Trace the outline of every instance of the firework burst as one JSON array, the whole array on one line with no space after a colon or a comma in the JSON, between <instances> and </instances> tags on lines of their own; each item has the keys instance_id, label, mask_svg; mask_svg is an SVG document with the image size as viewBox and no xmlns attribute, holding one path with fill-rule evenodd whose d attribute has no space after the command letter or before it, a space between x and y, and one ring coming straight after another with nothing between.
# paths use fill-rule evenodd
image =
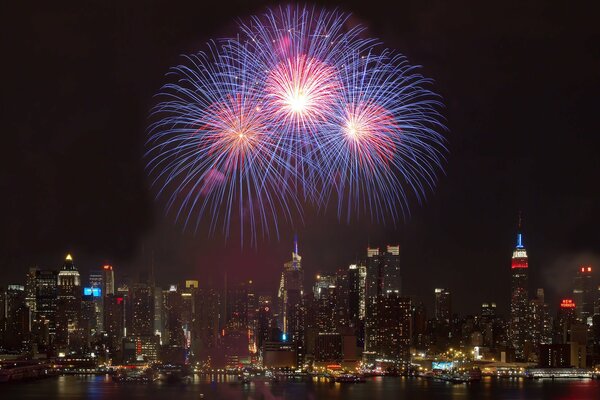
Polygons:
<instances>
[{"instance_id":1,"label":"firework burst","mask_svg":"<svg viewBox=\"0 0 600 400\"><path fill-rule=\"evenodd\" d=\"M209 218L211 233L219 226L227 236L233 219L238 219L241 235L249 234L252 242L256 240L256 231L268 234L273 229L277 232L280 217L288 221L300 210L295 194L296 188L292 186L294 171L289 168L288 161L290 156L271 131L268 115L263 108L264 100L252 70L245 68L245 60L233 59L224 49L220 53L200 54L188 57L186 63L176 67L171 71L176 83L166 85L161 94L164 100L152 111L158 121L150 127L151 134L148 144L149 169L154 185L159 187L158 196L168 195L167 208L175 211L177 219L183 221L185 225L193 224L196 230L202 218Z\"/></svg>"},{"instance_id":2,"label":"firework burst","mask_svg":"<svg viewBox=\"0 0 600 400\"><path fill-rule=\"evenodd\" d=\"M350 220L351 215L369 214L372 220L382 222L390 218L394 223L405 217L408 210L408 199L413 194L420 202L436 182L436 170L441 169L445 149L443 137L437 132L443 128L438 110L441 105L438 96L425 88L430 82L416 71L403 56L390 54L387 50L380 54L368 53L364 55L355 53L348 58L346 66L339 72L346 86L326 129L322 131L319 138L323 149L319 155L324 166L322 195L328 198L322 201L327 205L331 196L336 200L338 216Z\"/></svg>"},{"instance_id":3,"label":"firework burst","mask_svg":"<svg viewBox=\"0 0 600 400\"><path fill-rule=\"evenodd\" d=\"M422 76L401 56L379 48L376 39L363 38L364 30L361 26L349 27L347 14L290 6L276 9L241 23L238 37L223 40L208 53L187 57L185 63L172 69L173 82L162 87L160 104L154 109L148 144L148 169L160 196L167 198L167 207L188 225L198 226L202 220L209 220L211 233L219 226L227 236L234 219L239 223L242 236L247 232L254 244L259 234L277 233L280 221L291 223L302 216L302 204L309 202L324 210L335 203L340 220L367 213L372 221L395 223L407 215L409 198L414 195L419 202L434 185L445 153L439 98L427 88L430 82Z\"/></svg>"}]
</instances>

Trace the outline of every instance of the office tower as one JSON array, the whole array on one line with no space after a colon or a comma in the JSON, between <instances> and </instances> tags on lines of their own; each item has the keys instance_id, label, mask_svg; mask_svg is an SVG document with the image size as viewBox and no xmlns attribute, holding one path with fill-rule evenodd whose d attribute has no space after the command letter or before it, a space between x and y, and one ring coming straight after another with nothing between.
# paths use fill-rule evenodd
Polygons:
<instances>
[{"instance_id":1,"label":"office tower","mask_svg":"<svg viewBox=\"0 0 600 400\"><path fill-rule=\"evenodd\" d=\"M131 292L132 317L130 334L136 336L154 336L154 298L151 287L145 283L137 283L133 285Z\"/></svg>"},{"instance_id":2,"label":"office tower","mask_svg":"<svg viewBox=\"0 0 600 400\"><path fill-rule=\"evenodd\" d=\"M94 328L94 333L103 331L104 315L104 295L103 290L105 287L103 279L104 274L101 269L96 271L92 271L89 276L89 288L91 289L92 293L91 301L93 302L95 315L95 320L92 324ZM85 288L84 290L84 296L85 294Z\"/></svg>"},{"instance_id":3,"label":"office tower","mask_svg":"<svg viewBox=\"0 0 600 400\"><path fill-rule=\"evenodd\" d=\"M131 296L131 287L128 283L123 283L115 288L114 292L115 296L123 299L123 308L124 312L123 316L124 326L123 336L127 336L131 332L132 326L132 316L133 314Z\"/></svg>"},{"instance_id":4,"label":"office tower","mask_svg":"<svg viewBox=\"0 0 600 400\"><path fill-rule=\"evenodd\" d=\"M99 291L102 295L102 290L104 286L103 281L103 273L100 269L95 271L91 271L89 275L89 287L92 287L100 289Z\"/></svg>"},{"instance_id":5,"label":"office tower","mask_svg":"<svg viewBox=\"0 0 600 400\"><path fill-rule=\"evenodd\" d=\"M374 332L375 339L370 343L375 343L378 347L369 347L369 351L374 351L376 356L376 360L386 360L392 363L405 363L410 361L411 329L411 300L408 298L401 297L396 293L391 293L379 297L377 304L377 313L376 328Z\"/></svg>"},{"instance_id":6,"label":"office tower","mask_svg":"<svg viewBox=\"0 0 600 400\"><path fill-rule=\"evenodd\" d=\"M29 342L29 335L30 331L29 324L29 309L26 303L26 296L25 287L21 285L8 285L7 289L3 294L0 290L0 296L2 294L4 306L1 311L0 319L4 324L4 337L3 344L6 349L14 351L22 351L28 348Z\"/></svg>"},{"instance_id":7,"label":"office tower","mask_svg":"<svg viewBox=\"0 0 600 400\"><path fill-rule=\"evenodd\" d=\"M104 265L102 269L102 292L104 297L110 295L115 294L115 290L114 271L112 265Z\"/></svg>"},{"instance_id":8,"label":"office tower","mask_svg":"<svg viewBox=\"0 0 600 400\"><path fill-rule=\"evenodd\" d=\"M376 298L376 296L389 293L401 294L400 256L400 249L398 245L392 246L388 245L385 251L380 249L368 248L366 286L366 294L369 300Z\"/></svg>"},{"instance_id":9,"label":"office tower","mask_svg":"<svg viewBox=\"0 0 600 400\"><path fill-rule=\"evenodd\" d=\"M168 344L171 346L175 346L183 348L185 345L185 338L182 323L183 301L181 292L177 290L177 285L171 285L169 290L166 295L165 302L166 327L168 335Z\"/></svg>"},{"instance_id":10,"label":"office tower","mask_svg":"<svg viewBox=\"0 0 600 400\"><path fill-rule=\"evenodd\" d=\"M364 345L365 349L364 355L365 361L371 363L380 356L381 349L386 345L381 340L387 341L388 340L381 332L382 327L377 325L382 321L379 314L382 310L381 305L388 302L387 297L394 295L393 298L397 300L401 292L401 285L399 251L399 246L387 246L386 251L374 248L367 248L366 283L365 326L365 341Z\"/></svg>"},{"instance_id":11,"label":"office tower","mask_svg":"<svg viewBox=\"0 0 600 400\"><path fill-rule=\"evenodd\" d=\"M298 252L298 245L297 238L294 239L294 250L292 253L292 260L284 264L284 270L281 275L280 284L278 292L279 314L279 321L282 332L282 341L292 343L296 350L296 355L297 367L302 368L304 364L304 356L305 352L304 343L304 330L303 283L303 271L301 267L301 257Z\"/></svg>"},{"instance_id":12,"label":"office tower","mask_svg":"<svg viewBox=\"0 0 600 400\"><path fill-rule=\"evenodd\" d=\"M227 330L247 330L248 324L248 294L249 284L246 282L242 282L235 285L231 285L227 288L226 295L225 318Z\"/></svg>"},{"instance_id":13,"label":"office tower","mask_svg":"<svg viewBox=\"0 0 600 400\"><path fill-rule=\"evenodd\" d=\"M188 348L191 346L194 320L196 312L196 299L199 288L199 284L197 280L186 280L184 289L181 290L182 302L182 327L184 332L185 342L185 347Z\"/></svg>"},{"instance_id":14,"label":"office tower","mask_svg":"<svg viewBox=\"0 0 600 400\"><path fill-rule=\"evenodd\" d=\"M544 290L541 288L537 288L536 297L530 301L530 320L529 335L532 341L534 350L538 354L542 344L552 344L552 326L548 306L545 302Z\"/></svg>"},{"instance_id":15,"label":"office tower","mask_svg":"<svg viewBox=\"0 0 600 400\"><path fill-rule=\"evenodd\" d=\"M349 320L353 326L357 326L360 319L360 310L361 282L359 272L359 268L357 264L351 264L348 269L348 306Z\"/></svg>"},{"instance_id":16,"label":"office tower","mask_svg":"<svg viewBox=\"0 0 600 400\"><path fill-rule=\"evenodd\" d=\"M562 344L566 344L571 341L571 326L577 322L576 303L571 299L562 299L557 313L554 342Z\"/></svg>"},{"instance_id":17,"label":"office tower","mask_svg":"<svg viewBox=\"0 0 600 400\"><path fill-rule=\"evenodd\" d=\"M56 331L56 318L57 306L58 288L57 284L58 272L53 270L47 270L37 269L35 272L36 276L35 280L36 292L36 310L34 316L32 329L34 333L34 339L40 352L51 350L51 346L54 342Z\"/></svg>"},{"instance_id":18,"label":"office tower","mask_svg":"<svg viewBox=\"0 0 600 400\"><path fill-rule=\"evenodd\" d=\"M435 318L437 322L442 323L449 324L452 318L451 295L450 291L446 289L441 288L437 288L434 290L435 298Z\"/></svg>"},{"instance_id":19,"label":"office tower","mask_svg":"<svg viewBox=\"0 0 600 400\"><path fill-rule=\"evenodd\" d=\"M120 349L122 340L125 332L125 297L117 294L110 294L104 297L104 328L107 336L109 348L113 354Z\"/></svg>"},{"instance_id":20,"label":"office tower","mask_svg":"<svg viewBox=\"0 0 600 400\"><path fill-rule=\"evenodd\" d=\"M338 332L338 326L336 318L337 298L337 289L334 285L329 287L321 289L318 300L316 298L316 306L317 310L316 317L316 324L318 333L331 333Z\"/></svg>"},{"instance_id":21,"label":"office tower","mask_svg":"<svg viewBox=\"0 0 600 400\"><path fill-rule=\"evenodd\" d=\"M30 330L32 327L35 316L36 310L36 273L38 269L37 267L33 267L29 269L26 275L25 294L25 301L30 313Z\"/></svg>"},{"instance_id":22,"label":"office tower","mask_svg":"<svg viewBox=\"0 0 600 400\"><path fill-rule=\"evenodd\" d=\"M58 291L57 306L56 329L56 342L58 346L64 348L69 347L70 337L78 328L78 323L81 311L81 297L82 291L79 273L70 254L66 256L65 261L61 269L58 273Z\"/></svg>"},{"instance_id":23,"label":"office tower","mask_svg":"<svg viewBox=\"0 0 600 400\"><path fill-rule=\"evenodd\" d=\"M350 326L354 329L354 333L357 339L357 347L364 348L364 329L365 307L366 283L366 265L360 264L351 264L348 269L348 317Z\"/></svg>"},{"instance_id":24,"label":"office tower","mask_svg":"<svg viewBox=\"0 0 600 400\"><path fill-rule=\"evenodd\" d=\"M412 314L412 345L421 350L425 350L427 346L427 313L425 305L421 301L419 304L413 305Z\"/></svg>"},{"instance_id":25,"label":"office tower","mask_svg":"<svg viewBox=\"0 0 600 400\"><path fill-rule=\"evenodd\" d=\"M496 312L496 307L497 307L495 302L486 302L481 304L481 315L482 319L494 319L496 316L497 310Z\"/></svg>"},{"instance_id":26,"label":"office tower","mask_svg":"<svg viewBox=\"0 0 600 400\"><path fill-rule=\"evenodd\" d=\"M509 337L515 350L515 355L518 360L523 360L525 356L525 347L526 343L530 342L529 335L529 325L530 321L529 314L528 283L528 256L522 240L522 234L518 233L516 246L513 252L511 266L511 295L510 308Z\"/></svg>"},{"instance_id":27,"label":"office tower","mask_svg":"<svg viewBox=\"0 0 600 400\"><path fill-rule=\"evenodd\" d=\"M591 358L592 365L596 365L600 364L600 313L596 313L592 318L593 323L591 329Z\"/></svg>"},{"instance_id":28,"label":"office tower","mask_svg":"<svg viewBox=\"0 0 600 400\"><path fill-rule=\"evenodd\" d=\"M349 316L349 283L347 269L337 269L335 285L336 287L336 300L335 321L338 331L347 334L353 333Z\"/></svg>"},{"instance_id":29,"label":"office tower","mask_svg":"<svg viewBox=\"0 0 600 400\"><path fill-rule=\"evenodd\" d=\"M220 331L219 330L219 316L220 304L218 292L213 288L200 288L195 298L196 304L195 309L196 313L193 332L192 343L192 350L195 357L204 362L206 366L211 366L211 360L214 359L218 351Z\"/></svg>"},{"instance_id":30,"label":"office tower","mask_svg":"<svg viewBox=\"0 0 600 400\"><path fill-rule=\"evenodd\" d=\"M343 350L342 348L343 338L341 334L337 332L319 332L316 337L315 342L315 356L314 358L316 362L335 363L339 363L343 361Z\"/></svg>"},{"instance_id":31,"label":"office tower","mask_svg":"<svg viewBox=\"0 0 600 400\"><path fill-rule=\"evenodd\" d=\"M594 290L594 286L592 280L592 267L588 265L578 267L573 287L573 299L576 305L576 309L575 310L578 318L584 323L588 323L588 318L593 316L594 310L594 300L595 295Z\"/></svg>"},{"instance_id":32,"label":"office tower","mask_svg":"<svg viewBox=\"0 0 600 400\"><path fill-rule=\"evenodd\" d=\"M315 299L319 299L321 296L321 292L331 287L336 287L336 275L332 274L318 274L316 277L315 283L313 286L313 292Z\"/></svg>"},{"instance_id":33,"label":"office tower","mask_svg":"<svg viewBox=\"0 0 600 400\"><path fill-rule=\"evenodd\" d=\"M81 331L81 343L79 343L82 351L86 351L90 348L92 336L93 336L99 333L98 326L98 322L97 307L95 302L98 298L102 298L100 294L101 288L95 287L83 287L83 294L81 297L81 311L78 325ZM72 351L75 345L71 339L70 347Z\"/></svg>"},{"instance_id":34,"label":"office tower","mask_svg":"<svg viewBox=\"0 0 600 400\"><path fill-rule=\"evenodd\" d=\"M160 342L162 345L163 338L165 335L165 323L164 306L163 291L160 287L154 286L152 288L154 311L154 317L153 330L154 334L160 336Z\"/></svg>"},{"instance_id":35,"label":"office tower","mask_svg":"<svg viewBox=\"0 0 600 400\"><path fill-rule=\"evenodd\" d=\"M249 280L247 286L248 286L247 293L247 318L248 332L249 350L251 354L255 356L258 350L257 343L257 336L258 314L258 298L256 295L255 288L252 280Z\"/></svg>"},{"instance_id":36,"label":"office tower","mask_svg":"<svg viewBox=\"0 0 600 400\"><path fill-rule=\"evenodd\" d=\"M269 336L271 323L273 319L273 310L272 297L270 296L260 295L258 301L257 326L256 338L258 351L262 351L264 343L270 340Z\"/></svg>"},{"instance_id":37,"label":"office tower","mask_svg":"<svg viewBox=\"0 0 600 400\"><path fill-rule=\"evenodd\" d=\"M82 306L80 326L85 328L87 340L92 336L102 331L103 329L103 297L101 294L101 287L97 286L88 286L83 288Z\"/></svg>"}]
</instances>

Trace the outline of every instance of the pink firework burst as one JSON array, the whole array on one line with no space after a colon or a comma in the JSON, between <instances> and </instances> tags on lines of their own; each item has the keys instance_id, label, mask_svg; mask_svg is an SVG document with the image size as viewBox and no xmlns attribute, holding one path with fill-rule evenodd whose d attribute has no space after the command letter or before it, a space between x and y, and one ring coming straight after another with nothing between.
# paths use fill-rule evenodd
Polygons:
<instances>
[{"instance_id":1,"label":"pink firework burst","mask_svg":"<svg viewBox=\"0 0 600 400\"><path fill-rule=\"evenodd\" d=\"M400 138L400 129L391 113L381 106L370 103L349 104L344 108L340 129L349 151L363 167L367 167L371 171L383 165L388 166L392 160L396 151L396 143Z\"/></svg>"}]
</instances>

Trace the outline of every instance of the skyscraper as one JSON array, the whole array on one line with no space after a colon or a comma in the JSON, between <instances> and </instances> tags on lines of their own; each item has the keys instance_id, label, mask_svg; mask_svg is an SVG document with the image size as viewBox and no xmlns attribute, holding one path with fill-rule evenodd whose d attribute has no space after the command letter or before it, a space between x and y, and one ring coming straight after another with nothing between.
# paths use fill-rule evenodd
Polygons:
<instances>
[{"instance_id":1,"label":"skyscraper","mask_svg":"<svg viewBox=\"0 0 600 400\"><path fill-rule=\"evenodd\" d=\"M524 350L526 343L530 341L529 334L529 319L528 278L528 258L526 250L523 244L522 234L518 233L516 246L513 252L511 266L511 294L510 309L509 336L515 351L515 356L519 359L523 359L525 355Z\"/></svg>"},{"instance_id":2,"label":"skyscraper","mask_svg":"<svg viewBox=\"0 0 600 400\"><path fill-rule=\"evenodd\" d=\"M33 323L34 340L37 344L40 351L45 351L49 350L54 341L56 330L57 297L58 295L57 278L58 274L56 270L46 270L38 269L35 271L36 301L36 310L34 314Z\"/></svg>"},{"instance_id":3,"label":"skyscraper","mask_svg":"<svg viewBox=\"0 0 600 400\"><path fill-rule=\"evenodd\" d=\"M131 334L137 336L150 336L154 334L154 298L151 287L145 283L138 283L133 285L131 296L132 308L132 313Z\"/></svg>"},{"instance_id":4,"label":"skyscraper","mask_svg":"<svg viewBox=\"0 0 600 400\"><path fill-rule=\"evenodd\" d=\"M442 323L449 324L452 317L451 294L449 290L441 288L437 288L434 290L435 296L435 317L436 321Z\"/></svg>"},{"instance_id":5,"label":"skyscraper","mask_svg":"<svg viewBox=\"0 0 600 400\"><path fill-rule=\"evenodd\" d=\"M96 332L100 332L104 330L103 324L104 320L104 295L103 291L105 287L103 278L104 274L102 271L92 271L89 276L89 286L93 289L98 289L94 294L98 293L99 295L92 296L91 300L94 306L95 320L94 324Z\"/></svg>"},{"instance_id":6,"label":"skyscraper","mask_svg":"<svg viewBox=\"0 0 600 400\"><path fill-rule=\"evenodd\" d=\"M282 332L282 340L294 344L297 355L297 366L302 367L304 363L304 326L303 319L304 315L303 300L303 271L301 265L301 257L298 252L298 244L297 237L294 238L294 250L292 253L292 260L284 264L284 269L281 276L278 293L279 315L279 322Z\"/></svg>"},{"instance_id":7,"label":"skyscraper","mask_svg":"<svg viewBox=\"0 0 600 400\"><path fill-rule=\"evenodd\" d=\"M26 295L24 286L18 285L8 285L7 289L5 293L0 292L4 299L4 307L1 311L0 318L0 322L4 321L4 337L3 344L5 348L15 351L21 351L26 349L29 339L29 309L26 304Z\"/></svg>"},{"instance_id":8,"label":"skyscraper","mask_svg":"<svg viewBox=\"0 0 600 400\"><path fill-rule=\"evenodd\" d=\"M102 269L102 285L103 283L102 292L103 296L106 296L115 294L115 290L114 275L113 267L110 265L104 265Z\"/></svg>"},{"instance_id":9,"label":"skyscraper","mask_svg":"<svg viewBox=\"0 0 600 400\"><path fill-rule=\"evenodd\" d=\"M530 301L530 322L529 327L531 339L537 354L542 344L551 344L552 340L552 329L550 316L548 308L548 304L545 303L545 297L543 288L538 288L536 292L536 297Z\"/></svg>"},{"instance_id":10,"label":"skyscraper","mask_svg":"<svg viewBox=\"0 0 600 400\"><path fill-rule=\"evenodd\" d=\"M575 309L577 316L582 322L587 323L587 319L593 315L594 311L594 289L592 279L592 266L586 265L578 268L573 287L573 299L576 305L576 309Z\"/></svg>"},{"instance_id":11,"label":"skyscraper","mask_svg":"<svg viewBox=\"0 0 600 400\"><path fill-rule=\"evenodd\" d=\"M104 302L104 327L107 337L110 351L114 353L120 348L122 339L123 339L125 328L125 298L120 295L110 294L105 297Z\"/></svg>"},{"instance_id":12,"label":"skyscraper","mask_svg":"<svg viewBox=\"0 0 600 400\"><path fill-rule=\"evenodd\" d=\"M62 267L58 274L58 291L57 306L56 329L56 339L57 345L64 348L68 347L70 340L70 335L77 330L81 311L81 301L82 291L79 272L75 266L71 255L68 254Z\"/></svg>"},{"instance_id":13,"label":"skyscraper","mask_svg":"<svg viewBox=\"0 0 600 400\"><path fill-rule=\"evenodd\" d=\"M365 326L365 348L364 357L366 361L371 362L381 355L380 350L387 345L381 341L389 340L381 330L386 328L382 325L383 321L381 313L382 309L379 305L388 303L387 297L394 295L394 302L400 298L401 286L399 246L395 246L387 246L385 251L373 248L367 248L366 289Z\"/></svg>"},{"instance_id":14,"label":"skyscraper","mask_svg":"<svg viewBox=\"0 0 600 400\"><path fill-rule=\"evenodd\" d=\"M220 302L218 292L213 288L200 288L195 298L196 304L195 310L196 312L192 340L192 347L194 355L198 358L204 360L213 359L217 352L219 341L219 316Z\"/></svg>"},{"instance_id":15,"label":"skyscraper","mask_svg":"<svg viewBox=\"0 0 600 400\"><path fill-rule=\"evenodd\" d=\"M354 333L357 339L357 345L362 348L364 345L364 327L365 311L366 289L366 265L361 264L350 264L348 271L348 316L350 324L354 329Z\"/></svg>"},{"instance_id":16,"label":"skyscraper","mask_svg":"<svg viewBox=\"0 0 600 400\"><path fill-rule=\"evenodd\" d=\"M29 309L30 313L30 330L33 325L33 321L35 317L36 307L36 273L38 269L37 267L31 267L26 275L25 294L25 300L26 304Z\"/></svg>"},{"instance_id":17,"label":"skyscraper","mask_svg":"<svg viewBox=\"0 0 600 400\"><path fill-rule=\"evenodd\" d=\"M182 348L185 346L185 340L182 321L183 307L183 301L181 291L178 290L176 285L171 285L171 286L165 298L166 327L168 334L168 344L171 346L176 346Z\"/></svg>"}]
</instances>

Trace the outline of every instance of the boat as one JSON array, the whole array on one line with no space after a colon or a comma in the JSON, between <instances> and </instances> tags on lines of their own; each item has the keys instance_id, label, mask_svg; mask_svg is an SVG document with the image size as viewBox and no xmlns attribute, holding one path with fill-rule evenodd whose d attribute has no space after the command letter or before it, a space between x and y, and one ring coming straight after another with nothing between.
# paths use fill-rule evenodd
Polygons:
<instances>
[{"instance_id":1,"label":"boat","mask_svg":"<svg viewBox=\"0 0 600 400\"><path fill-rule=\"evenodd\" d=\"M348 374L342 374L335 377L333 381L340 383L363 383L366 381L364 377L365 376L360 375Z\"/></svg>"}]
</instances>

